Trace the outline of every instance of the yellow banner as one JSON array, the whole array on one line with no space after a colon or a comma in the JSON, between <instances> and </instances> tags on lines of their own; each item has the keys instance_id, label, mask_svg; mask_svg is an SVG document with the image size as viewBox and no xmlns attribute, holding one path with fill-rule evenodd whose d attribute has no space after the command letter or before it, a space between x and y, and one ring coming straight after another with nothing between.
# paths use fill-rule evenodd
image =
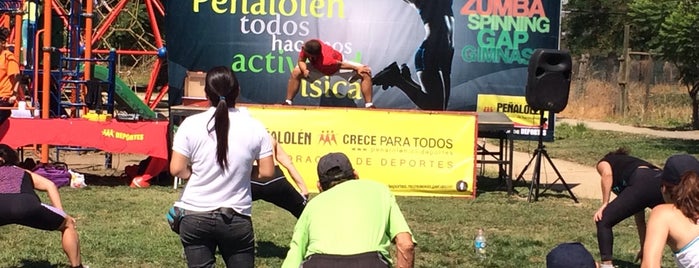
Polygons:
<instances>
[{"instance_id":1,"label":"yellow banner","mask_svg":"<svg viewBox=\"0 0 699 268\"><path fill-rule=\"evenodd\" d=\"M538 136L541 118L539 112L529 107L524 96L493 95L491 94L478 94L477 111L482 112L500 112L506 114L513 122L515 127L514 132L515 135L533 136ZM548 122L544 122L544 137L548 128ZM544 117L549 119L549 111L544 111Z\"/></svg>"},{"instance_id":2,"label":"yellow banner","mask_svg":"<svg viewBox=\"0 0 699 268\"><path fill-rule=\"evenodd\" d=\"M438 113L348 108L263 106L248 106L250 114L264 123L268 130L291 156L296 167L302 175L309 191L316 192L317 173L316 166L320 157L331 152L343 152L349 157L360 178L379 181L387 184L396 195L427 196L475 196L475 146L477 117L475 113L442 112Z\"/></svg>"}]
</instances>

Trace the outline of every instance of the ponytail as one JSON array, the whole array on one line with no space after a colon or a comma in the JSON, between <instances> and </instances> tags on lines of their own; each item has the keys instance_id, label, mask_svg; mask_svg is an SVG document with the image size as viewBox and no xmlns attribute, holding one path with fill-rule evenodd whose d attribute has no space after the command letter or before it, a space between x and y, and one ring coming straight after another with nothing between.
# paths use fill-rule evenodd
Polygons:
<instances>
[{"instance_id":1,"label":"ponytail","mask_svg":"<svg viewBox=\"0 0 699 268\"><path fill-rule=\"evenodd\" d=\"M694 222L699 221L699 174L693 171L683 173L679 184L670 189L670 194L674 204L683 214Z\"/></svg>"},{"instance_id":2,"label":"ponytail","mask_svg":"<svg viewBox=\"0 0 699 268\"><path fill-rule=\"evenodd\" d=\"M227 169L228 161L228 136L230 124L228 109L235 107L235 102L240 90L238 81L235 75L230 68L222 66L211 68L206 76L205 92L212 106L216 107L214 114L208 123L214 120L213 129L208 129L209 132L215 132L217 143L216 157L218 165L223 169Z\"/></svg>"}]
</instances>

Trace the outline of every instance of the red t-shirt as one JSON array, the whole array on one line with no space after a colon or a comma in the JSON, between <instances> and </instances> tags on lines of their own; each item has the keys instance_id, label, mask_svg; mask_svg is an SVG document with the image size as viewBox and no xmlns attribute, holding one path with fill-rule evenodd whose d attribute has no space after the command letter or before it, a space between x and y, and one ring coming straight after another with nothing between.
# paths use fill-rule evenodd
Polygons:
<instances>
[{"instance_id":1,"label":"red t-shirt","mask_svg":"<svg viewBox=\"0 0 699 268\"><path fill-rule=\"evenodd\" d=\"M321 47L321 55L312 60L309 57L302 49L299 55L299 61L304 61L307 59L309 59L311 65L322 73L326 75L332 75L336 73L340 70L340 64L343 60L342 54L330 46L319 40Z\"/></svg>"}]
</instances>

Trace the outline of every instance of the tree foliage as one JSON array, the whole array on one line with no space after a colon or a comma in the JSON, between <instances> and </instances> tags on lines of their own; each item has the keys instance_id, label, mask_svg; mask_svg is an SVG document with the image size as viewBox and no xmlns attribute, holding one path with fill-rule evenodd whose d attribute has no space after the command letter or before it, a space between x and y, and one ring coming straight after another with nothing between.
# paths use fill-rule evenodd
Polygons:
<instances>
[{"instance_id":1,"label":"tree foliage","mask_svg":"<svg viewBox=\"0 0 699 268\"><path fill-rule=\"evenodd\" d=\"M634 37L636 42L646 46L661 58L673 63L679 70L682 83L686 86L693 105L692 124L693 129L699 129L699 32L699 0L674 0L668 1L636 0L629 7L630 19L636 27Z\"/></svg>"},{"instance_id":2,"label":"tree foliage","mask_svg":"<svg viewBox=\"0 0 699 268\"><path fill-rule=\"evenodd\" d=\"M566 34L566 45L572 53L578 55L584 53L589 53L594 56L599 55L605 56L610 55L619 55L622 49L623 35L627 3L631 0L570 0L564 8L568 12L563 21L563 28Z\"/></svg>"}]
</instances>

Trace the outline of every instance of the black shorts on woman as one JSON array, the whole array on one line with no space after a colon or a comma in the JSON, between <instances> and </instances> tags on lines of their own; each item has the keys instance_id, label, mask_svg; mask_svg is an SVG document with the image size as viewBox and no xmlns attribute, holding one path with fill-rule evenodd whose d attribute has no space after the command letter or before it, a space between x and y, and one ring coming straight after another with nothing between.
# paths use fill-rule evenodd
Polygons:
<instances>
[{"instance_id":1,"label":"black shorts on woman","mask_svg":"<svg viewBox=\"0 0 699 268\"><path fill-rule=\"evenodd\" d=\"M6 190L14 187L0 188L0 204L4 204L0 208L0 226L12 224L17 224L43 230L57 230L63 225L66 215L63 211L48 205L42 204L40 199L34 191L31 175L27 172L12 166L0 167L5 175L12 175L8 173L15 173L19 176L23 176L19 189L13 190Z\"/></svg>"}]
</instances>

